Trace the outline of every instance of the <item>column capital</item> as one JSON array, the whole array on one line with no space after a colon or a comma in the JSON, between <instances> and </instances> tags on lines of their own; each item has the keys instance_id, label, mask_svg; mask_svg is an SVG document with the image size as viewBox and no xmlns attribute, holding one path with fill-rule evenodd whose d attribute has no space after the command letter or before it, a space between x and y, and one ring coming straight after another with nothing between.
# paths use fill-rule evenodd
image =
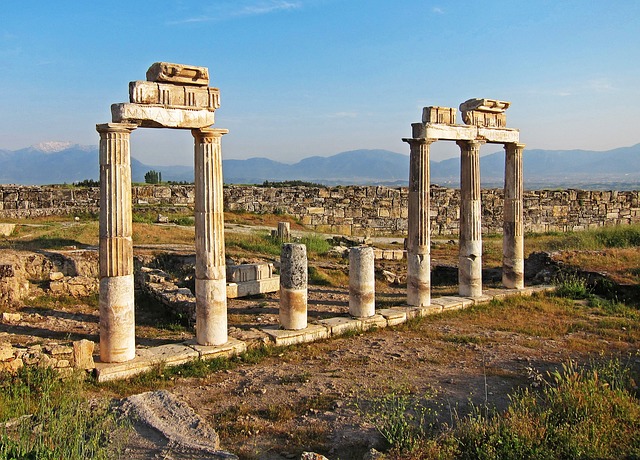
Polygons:
<instances>
[{"instance_id":1,"label":"column capital","mask_svg":"<svg viewBox=\"0 0 640 460\"><path fill-rule=\"evenodd\" d=\"M219 138L228 133L229 131L228 129L206 128L200 128L198 129L192 129L191 131L194 138L198 141L204 143L210 143L215 138Z\"/></svg>"},{"instance_id":2,"label":"column capital","mask_svg":"<svg viewBox=\"0 0 640 460\"><path fill-rule=\"evenodd\" d=\"M522 143L505 143L504 146L505 149L512 148L520 150L522 150L525 148L526 144Z\"/></svg>"},{"instance_id":3,"label":"column capital","mask_svg":"<svg viewBox=\"0 0 640 460\"><path fill-rule=\"evenodd\" d=\"M464 148L472 149L475 148L479 148L486 143L486 141L480 140L457 140L456 143L459 147Z\"/></svg>"},{"instance_id":4,"label":"column capital","mask_svg":"<svg viewBox=\"0 0 640 460\"><path fill-rule=\"evenodd\" d=\"M103 124L96 124L96 128L97 132L102 133L115 132L119 132L123 133L127 132L129 133L138 128L138 124L126 123L105 123Z\"/></svg>"},{"instance_id":5,"label":"column capital","mask_svg":"<svg viewBox=\"0 0 640 460\"><path fill-rule=\"evenodd\" d=\"M432 143L437 141L437 139L425 138L402 138L402 141L410 144L419 144L428 145Z\"/></svg>"}]
</instances>

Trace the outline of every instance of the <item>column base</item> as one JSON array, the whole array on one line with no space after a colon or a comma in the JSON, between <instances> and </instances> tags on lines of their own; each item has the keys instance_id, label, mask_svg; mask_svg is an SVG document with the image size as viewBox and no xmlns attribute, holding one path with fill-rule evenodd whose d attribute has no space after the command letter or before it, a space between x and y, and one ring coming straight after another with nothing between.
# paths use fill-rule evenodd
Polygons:
<instances>
[{"instance_id":1,"label":"column base","mask_svg":"<svg viewBox=\"0 0 640 460\"><path fill-rule=\"evenodd\" d=\"M305 329L307 326L307 289L291 289L280 287L280 294L279 320L282 327L288 330L296 330Z\"/></svg>"},{"instance_id":2,"label":"column base","mask_svg":"<svg viewBox=\"0 0 640 460\"><path fill-rule=\"evenodd\" d=\"M196 288L196 340L199 345L212 346L223 345L228 341L227 320L226 285L226 279L217 279L219 280L200 279L196 279L195 290Z\"/></svg>"},{"instance_id":3,"label":"column base","mask_svg":"<svg viewBox=\"0 0 640 460\"><path fill-rule=\"evenodd\" d=\"M99 296L100 328L100 358L102 362L111 363L117 363L132 360L135 356L135 331L134 298L134 275L112 277L105 277L100 280Z\"/></svg>"}]
</instances>

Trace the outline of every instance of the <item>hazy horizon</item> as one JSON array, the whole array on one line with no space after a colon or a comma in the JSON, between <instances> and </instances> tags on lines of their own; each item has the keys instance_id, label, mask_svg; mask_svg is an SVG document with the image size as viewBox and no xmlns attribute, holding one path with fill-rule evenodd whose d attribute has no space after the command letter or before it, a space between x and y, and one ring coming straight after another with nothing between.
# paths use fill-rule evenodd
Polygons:
<instances>
[{"instance_id":1,"label":"hazy horizon","mask_svg":"<svg viewBox=\"0 0 640 460\"><path fill-rule=\"evenodd\" d=\"M50 140L94 145L99 141L94 125L111 121L110 104L128 100L128 81L144 79L147 68L157 60L206 66L210 70L211 86L220 87L222 107L216 112L216 126L231 131L222 139L223 155L229 159L264 157L288 163L310 156L327 156L347 150L377 148L408 154L409 148L400 139L410 136L410 124L420 120L423 106L456 107L468 98L484 97L511 101L506 126L520 129L521 141L531 149L574 149L605 150L637 143L640 62L632 58L640 54L636 20L640 15L640 3L621 0L586 3L576 0L562 2L490 0L486 2L447 2L416 0L392 3L380 0L357 2L342 0L221 0L214 3L189 3L169 0L155 3L114 1L107 6L88 2L9 2L2 7L4 20L0 26L0 81L6 89L0 114L0 146L12 150ZM191 165L193 140L190 131L137 129L131 137L131 153L145 163ZM437 161L459 154L455 143L439 142L432 147L432 158Z\"/></svg>"}]
</instances>

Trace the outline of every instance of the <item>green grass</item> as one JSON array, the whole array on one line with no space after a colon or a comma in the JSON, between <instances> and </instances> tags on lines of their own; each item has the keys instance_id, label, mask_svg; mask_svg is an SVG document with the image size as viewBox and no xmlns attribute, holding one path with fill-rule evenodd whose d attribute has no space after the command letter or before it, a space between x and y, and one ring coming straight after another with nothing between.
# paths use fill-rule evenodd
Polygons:
<instances>
[{"instance_id":1,"label":"green grass","mask_svg":"<svg viewBox=\"0 0 640 460\"><path fill-rule=\"evenodd\" d=\"M23 367L16 375L0 374L0 459L66 459L109 458L108 446L111 434L124 427L114 416L105 402L89 402L83 395L83 381L76 375L62 381L56 372L47 368Z\"/></svg>"},{"instance_id":2,"label":"green grass","mask_svg":"<svg viewBox=\"0 0 640 460\"><path fill-rule=\"evenodd\" d=\"M540 250L597 250L605 248L624 248L640 246L640 225L636 224L632 225L625 225L606 227L586 231L561 233L557 232L540 233L526 234L525 239L531 242L536 247L540 246Z\"/></svg>"},{"instance_id":3,"label":"green grass","mask_svg":"<svg viewBox=\"0 0 640 460\"><path fill-rule=\"evenodd\" d=\"M417 398L410 393L394 391L359 406L364 408L364 416L382 435L388 444L390 459L599 459L640 458L640 402L633 393L635 386L630 370L615 359L580 368L573 362L568 362L559 370L549 373L540 390L523 389L511 395L509 407L501 414L487 408L474 406L469 414L461 417L451 413L452 425L440 425L440 431L436 430L437 409L433 409L427 398Z\"/></svg>"}]
</instances>

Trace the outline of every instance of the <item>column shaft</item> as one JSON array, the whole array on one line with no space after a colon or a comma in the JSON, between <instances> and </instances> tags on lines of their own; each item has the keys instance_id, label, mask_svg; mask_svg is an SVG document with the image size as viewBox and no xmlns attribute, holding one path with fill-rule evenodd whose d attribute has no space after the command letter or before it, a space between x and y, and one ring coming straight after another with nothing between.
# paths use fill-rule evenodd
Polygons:
<instances>
[{"instance_id":1,"label":"column shaft","mask_svg":"<svg viewBox=\"0 0 640 460\"><path fill-rule=\"evenodd\" d=\"M307 327L308 272L308 267L306 247L304 244L290 243L283 243L281 250L280 285L279 320L282 328L289 330L301 330Z\"/></svg>"},{"instance_id":2,"label":"column shaft","mask_svg":"<svg viewBox=\"0 0 640 460\"><path fill-rule=\"evenodd\" d=\"M194 154L195 178L195 236L196 258L196 340L199 345L220 345L227 342L227 309L224 234L223 184L221 143L221 137L229 130L215 129L193 129L192 133L195 139Z\"/></svg>"},{"instance_id":3,"label":"column shaft","mask_svg":"<svg viewBox=\"0 0 640 460\"><path fill-rule=\"evenodd\" d=\"M460 184L461 188L459 250L459 295L474 297L482 295L482 248L481 225L481 201L480 178L479 155L481 143L476 141L458 141L461 151L461 175Z\"/></svg>"},{"instance_id":4,"label":"column shaft","mask_svg":"<svg viewBox=\"0 0 640 460\"><path fill-rule=\"evenodd\" d=\"M431 275L430 270L430 145L434 140L428 139L404 139L410 146L410 162L408 208L407 269L407 304L414 306L426 306L430 304Z\"/></svg>"},{"instance_id":5,"label":"column shaft","mask_svg":"<svg viewBox=\"0 0 640 460\"><path fill-rule=\"evenodd\" d=\"M133 274L132 215L130 154L130 133L138 126L129 124L110 123L97 125L96 128L100 135L100 212L99 235L99 268L100 282L99 297L100 319L100 359L104 362L123 362L133 359L135 354L134 283Z\"/></svg>"},{"instance_id":6,"label":"column shaft","mask_svg":"<svg viewBox=\"0 0 640 460\"><path fill-rule=\"evenodd\" d=\"M356 317L369 317L375 315L375 279L374 252L372 247L361 246L351 248L349 252L349 315Z\"/></svg>"},{"instance_id":7,"label":"column shaft","mask_svg":"<svg viewBox=\"0 0 640 460\"><path fill-rule=\"evenodd\" d=\"M506 156L505 161L504 212L503 253L503 271L502 280L505 287L515 289L524 289L524 243L523 208L523 154L524 144L511 143L505 145Z\"/></svg>"}]
</instances>

